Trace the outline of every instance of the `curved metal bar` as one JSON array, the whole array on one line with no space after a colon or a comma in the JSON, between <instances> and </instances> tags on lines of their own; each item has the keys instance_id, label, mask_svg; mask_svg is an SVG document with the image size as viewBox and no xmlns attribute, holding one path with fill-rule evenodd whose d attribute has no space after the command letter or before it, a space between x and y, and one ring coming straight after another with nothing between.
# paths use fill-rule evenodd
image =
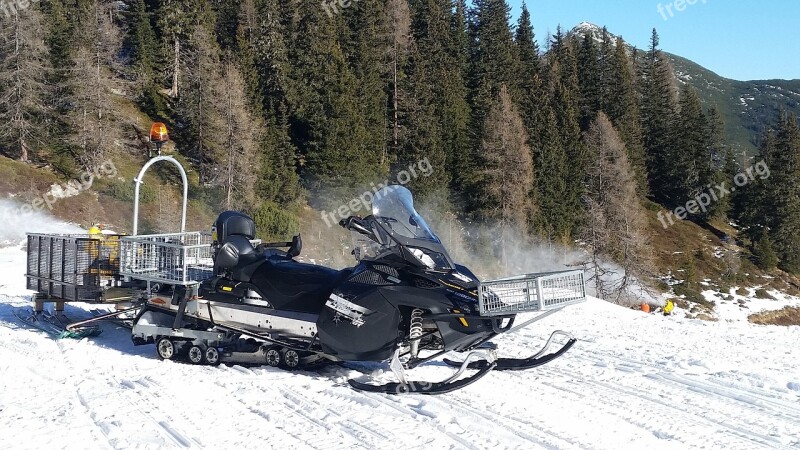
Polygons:
<instances>
[{"instance_id":1,"label":"curved metal bar","mask_svg":"<svg viewBox=\"0 0 800 450\"><path fill-rule=\"evenodd\" d=\"M140 185L143 184L143 177L146 171L155 163L161 161L166 161L171 163L179 169L183 184L183 200L181 226L180 233L186 232L185 231L188 197L188 182L186 172L180 163L171 156L156 156L148 161L142 168L137 176L134 180L135 184L134 213L133 222L133 230L132 235L136 236L138 232L139 201Z\"/></svg>"}]
</instances>

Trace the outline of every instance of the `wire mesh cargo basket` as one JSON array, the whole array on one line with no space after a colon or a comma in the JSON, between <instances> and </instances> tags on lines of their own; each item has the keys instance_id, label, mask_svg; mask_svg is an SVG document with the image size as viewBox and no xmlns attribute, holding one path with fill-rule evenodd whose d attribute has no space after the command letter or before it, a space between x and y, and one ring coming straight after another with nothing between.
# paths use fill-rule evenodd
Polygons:
<instances>
[{"instance_id":1,"label":"wire mesh cargo basket","mask_svg":"<svg viewBox=\"0 0 800 450\"><path fill-rule=\"evenodd\" d=\"M120 274L135 279L172 285L188 285L197 283L213 276L212 244L212 237L210 233L200 232L185 232L180 233L128 236L120 240L120 257L121 261Z\"/></svg>"},{"instance_id":2,"label":"wire mesh cargo basket","mask_svg":"<svg viewBox=\"0 0 800 450\"><path fill-rule=\"evenodd\" d=\"M70 301L83 301L90 302L101 301L104 287L110 285L119 275L119 235L105 235L92 238L85 234L77 235L54 235L30 233L27 236L27 288L54 298Z\"/></svg>"},{"instance_id":3,"label":"wire mesh cargo basket","mask_svg":"<svg viewBox=\"0 0 800 450\"><path fill-rule=\"evenodd\" d=\"M484 316L494 316L528 312L546 311L560 308L585 301L586 299L583 271L579 270L524 275L497 280L482 282L478 288L480 314Z\"/></svg>"}]
</instances>

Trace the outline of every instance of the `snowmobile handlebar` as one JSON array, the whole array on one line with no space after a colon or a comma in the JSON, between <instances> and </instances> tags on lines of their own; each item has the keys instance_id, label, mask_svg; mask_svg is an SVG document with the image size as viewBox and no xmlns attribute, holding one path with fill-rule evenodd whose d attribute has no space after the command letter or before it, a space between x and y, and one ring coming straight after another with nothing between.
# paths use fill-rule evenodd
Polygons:
<instances>
[{"instance_id":1,"label":"snowmobile handlebar","mask_svg":"<svg viewBox=\"0 0 800 450\"><path fill-rule=\"evenodd\" d=\"M338 224L349 231L356 231L360 233L368 236L372 236L373 234L369 229L362 218L358 216L350 216L345 219L342 219Z\"/></svg>"}]
</instances>

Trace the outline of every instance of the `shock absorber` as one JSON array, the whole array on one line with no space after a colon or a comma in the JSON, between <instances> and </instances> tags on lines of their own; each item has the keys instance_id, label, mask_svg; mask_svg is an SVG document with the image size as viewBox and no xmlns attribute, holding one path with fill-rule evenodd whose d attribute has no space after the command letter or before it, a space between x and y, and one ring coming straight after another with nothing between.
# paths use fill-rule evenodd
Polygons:
<instances>
[{"instance_id":1,"label":"shock absorber","mask_svg":"<svg viewBox=\"0 0 800 450\"><path fill-rule=\"evenodd\" d=\"M410 355L411 359L415 359L418 357L419 349L419 339L423 333L423 317L422 319L423 310L418 308L414 308L411 313L409 326L410 348Z\"/></svg>"}]
</instances>

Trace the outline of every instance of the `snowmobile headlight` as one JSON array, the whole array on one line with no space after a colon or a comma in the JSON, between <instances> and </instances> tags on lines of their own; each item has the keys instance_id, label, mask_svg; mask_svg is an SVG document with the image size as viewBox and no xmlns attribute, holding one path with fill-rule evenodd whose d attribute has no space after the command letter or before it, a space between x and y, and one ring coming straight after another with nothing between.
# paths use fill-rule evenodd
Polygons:
<instances>
[{"instance_id":1,"label":"snowmobile headlight","mask_svg":"<svg viewBox=\"0 0 800 450\"><path fill-rule=\"evenodd\" d=\"M410 248L411 253L421 262L429 268L434 269L436 268L436 264L433 259L425 252L421 249L417 248Z\"/></svg>"}]
</instances>

